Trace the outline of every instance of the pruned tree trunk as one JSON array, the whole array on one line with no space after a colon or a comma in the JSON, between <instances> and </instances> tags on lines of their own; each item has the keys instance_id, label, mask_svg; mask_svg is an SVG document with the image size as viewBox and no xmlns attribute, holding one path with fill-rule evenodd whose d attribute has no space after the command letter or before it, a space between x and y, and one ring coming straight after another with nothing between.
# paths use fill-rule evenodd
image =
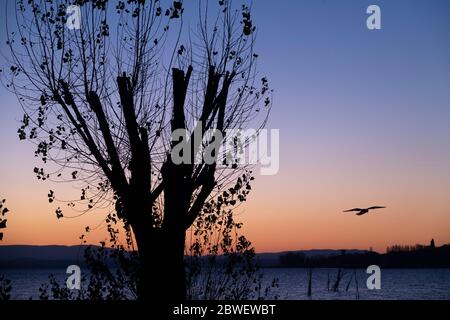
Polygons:
<instances>
[{"instance_id":1,"label":"pruned tree trunk","mask_svg":"<svg viewBox=\"0 0 450 320\"><path fill-rule=\"evenodd\" d=\"M185 234L184 230L177 231L162 229L153 229L143 228L141 224L137 224L133 228L138 248L139 258L139 270L137 286L138 294L138 299L144 301L164 300L177 301L182 301L186 299L186 286L184 262L184 256Z\"/></svg>"}]
</instances>

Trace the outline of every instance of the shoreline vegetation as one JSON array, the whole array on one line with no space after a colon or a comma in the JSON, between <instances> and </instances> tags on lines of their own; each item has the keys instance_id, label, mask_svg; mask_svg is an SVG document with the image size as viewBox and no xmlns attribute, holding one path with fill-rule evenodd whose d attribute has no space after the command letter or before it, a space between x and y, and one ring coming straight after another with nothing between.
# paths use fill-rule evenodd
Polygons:
<instances>
[{"instance_id":1,"label":"shoreline vegetation","mask_svg":"<svg viewBox=\"0 0 450 320\"><path fill-rule=\"evenodd\" d=\"M371 265L376 265L383 268L450 268L450 244L444 245L440 247L435 247L432 240L432 244L428 246L419 245L413 246L395 246L389 247L385 254L372 251L353 253L348 253L343 249L340 254L322 256L308 257L301 253L287 253L279 257L279 267L284 268L288 267L317 268L366 268Z\"/></svg>"}]
</instances>

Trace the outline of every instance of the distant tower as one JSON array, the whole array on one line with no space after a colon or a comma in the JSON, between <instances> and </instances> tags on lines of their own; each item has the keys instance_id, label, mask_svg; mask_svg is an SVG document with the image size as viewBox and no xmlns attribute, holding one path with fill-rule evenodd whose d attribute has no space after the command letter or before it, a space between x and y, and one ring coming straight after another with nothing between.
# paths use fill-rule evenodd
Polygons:
<instances>
[{"instance_id":1,"label":"distant tower","mask_svg":"<svg viewBox=\"0 0 450 320\"><path fill-rule=\"evenodd\" d=\"M430 248L434 249L435 247L435 242L433 238L430 243Z\"/></svg>"}]
</instances>

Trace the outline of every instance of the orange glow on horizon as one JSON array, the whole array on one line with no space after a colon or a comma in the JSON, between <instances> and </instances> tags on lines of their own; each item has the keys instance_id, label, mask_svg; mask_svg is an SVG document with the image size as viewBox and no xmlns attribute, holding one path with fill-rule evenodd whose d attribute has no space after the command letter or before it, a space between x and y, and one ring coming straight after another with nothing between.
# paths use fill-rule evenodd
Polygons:
<instances>
[{"instance_id":1,"label":"orange glow on horizon","mask_svg":"<svg viewBox=\"0 0 450 320\"><path fill-rule=\"evenodd\" d=\"M295 188L289 182L297 181L294 176L290 181L284 175L271 177L258 177L247 203L237 208L235 214L236 220L244 222L243 234L252 242L258 252L275 252L291 250L322 249L372 249L383 253L386 247L396 244L427 244L434 237L438 246L450 242L450 215L441 208L448 208L448 201L444 191L439 194L429 192L422 186L415 190L393 193L388 188L375 190L370 195L364 195L361 187L357 190L335 189L332 180L307 187L299 185ZM81 244L79 236L84 233L88 243L97 244L101 241L107 239L105 224L101 222L105 214L99 211L72 219L57 219L53 209L61 204L49 204L46 199L47 185L36 181L27 186L34 191L25 202L16 194L8 198L7 204L11 211L8 215L8 224L2 245L17 244L50 245L54 244L67 245ZM351 213L342 213L343 209L351 208L359 204L370 206L378 204L387 205L385 209L362 216L356 216ZM321 197L318 188L325 193L336 190L334 196ZM360 200L355 203L349 201L351 195ZM84 230L86 226L95 229L86 234ZM66 209L68 217L70 211Z\"/></svg>"}]
</instances>

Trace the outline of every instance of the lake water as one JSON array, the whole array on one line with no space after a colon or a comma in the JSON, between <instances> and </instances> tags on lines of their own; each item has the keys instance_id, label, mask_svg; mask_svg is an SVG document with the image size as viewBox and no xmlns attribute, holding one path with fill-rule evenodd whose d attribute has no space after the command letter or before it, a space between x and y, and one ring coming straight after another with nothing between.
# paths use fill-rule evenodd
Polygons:
<instances>
[{"instance_id":1,"label":"lake water","mask_svg":"<svg viewBox=\"0 0 450 320\"><path fill-rule=\"evenodd\" d=\"M407 299L415 299L450 300L450 269L381 269L381 290L368 290L366 284L368 275L364 269L350 270L345 270L337 292L327 291L327 283L331 288L336 279L338 269L313 269L312 274L312 299L323 300L338 299L355 300L359 293L359 299L380 299L384 300ZM12 281L12 299L38 299L38 289L42 283L48 283L48 274L54 274L63 284L66 276L65 270L53 269L10 269L0 269L0 273ZM263 268L265 282L269 283L271 279L278 278L279 286L272 292L278 295L280 299L288 299L292 300L303 299L310 299L307 295L308 280L307 269L299 268ZM356 285L355 274L358 281L358 288Z\"/></svg>"},{"instance_id":2,"label":"lake water","mask_svg":"<svg viewBox=\"0 0 450 320\"><path fill-rule=\"evenodd\" d=\"M381 269L381 290L368 290L366 283L367 279L370 275L366 273L366 269L349 270L345 270L337 292L327 291L328 278L330 278L330 288L334 283L338 273L336 269L314 269L312 272L311 298L317 300L335 300L340 299L353 300L357 298L357 294L359 294L359 299L371 300L375 299L380 300L420 300L424 299L439 300L450 300L450 269ZM308 277L306 269L289 268L287 269L264 269L264 273L266 278L278 277L279 281L278 293L281 299L289 299L293 300L302 299L310 299L307 295ZM355 274L358 281L358 287L357 289L354 278Z\"/></svg>"}]
</instances>

